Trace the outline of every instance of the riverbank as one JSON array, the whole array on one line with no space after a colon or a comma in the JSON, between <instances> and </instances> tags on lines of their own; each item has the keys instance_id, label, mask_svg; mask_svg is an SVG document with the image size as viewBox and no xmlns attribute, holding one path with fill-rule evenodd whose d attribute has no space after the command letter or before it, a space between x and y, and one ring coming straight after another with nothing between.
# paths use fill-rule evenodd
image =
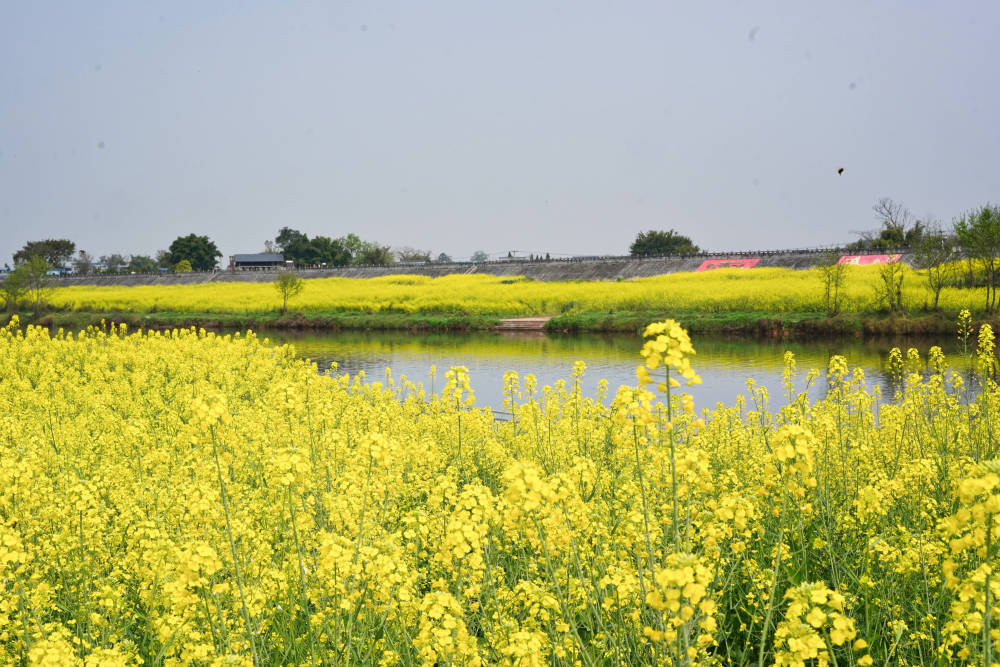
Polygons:
<instances>
[{"instance_id":1,"label":"riverbank","mask_svg":"<svg viewBox=\"0 0 1000 667\"><path fill-rule=\"evenodd\" d=\"M558 315L548 320L544 330L550 333L593 333L640 334L648 323L669 318L676 319L693 334L802 339L852 337L954 335L956 314L943 312L894 315L875 313L852 313L830 318L821 313L773 313L749 311L715 312L650 310L614 312L583 312ZM146 313L124 312L95 312L51 310L34 315L27 313L21 315L22 322L67 330L78 330L113 322L126 324L131 329L162 329L194 327L210 329L249 329L263 331L341 331L462 332L489 331L499 327L502 318L483 315L453 314L324 312L314 313L261 313L245 314L198 312L190 313L166 311ZM997 317L986 319L976 317L976 324L989 323L996 329L1000 324Z\"/></svg>"},{"instance_id":2,"label":"riverbank","mask_svg":"<svg viewBox=\"0 0 1000 667\"><path fill-rule=\"evenodd\" d=\"M501 322L499 318L479 315L446 315L390 313L383 312L370 314L364 313L261 313L245 314L198 312L191 313L167 311L148 313L121 312L49 311L37 315L21 314L21 322L68 330L78 330L113 322L126 325L132 329L164 329L193 327L209 329L266 330L286 331L305 330L328 331L348 330L355 331L422 331L445 332L487 331Z\"/></svg>"},{"instance_id":3,"label":"riverbank","mask_svg":"<svg viewBox=\"0 0 1000 667\"><path fill-rule=\"evenodd\" d=\"M665 315L678 321L691 333L700 334L751 336L767 338L788 338L905 336L955 335L957 313L944 312L907 314L865 313L850 313L829 317L822 313L809 312L795 313L771 313L752 311L737 311L710 313L691 311L675 311ZM551 319L547 324L547 329L554 332L627 333L641 332L647 323L664 319L665 314L659 311L609 313L587 312L562 315ZM976 318L977 324L988 323L997 328L998 318L988 319Z\"/></svg>"}]
</instances>

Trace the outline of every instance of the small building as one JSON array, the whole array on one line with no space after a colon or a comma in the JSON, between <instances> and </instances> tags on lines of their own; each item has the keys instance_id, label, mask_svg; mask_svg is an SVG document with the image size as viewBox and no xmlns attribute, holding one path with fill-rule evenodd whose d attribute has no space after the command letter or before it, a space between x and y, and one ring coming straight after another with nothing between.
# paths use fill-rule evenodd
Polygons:
<instances>
[{"instance_id":1,"label":"small building","mask_svg":"<svg viewBox=\"0 0 1000 667\"><path fill-rule=\"evenodd\" d=\"M256 270L280 268L286 265L283 255L272 253L258 253L256 254L238 254L230 256L229 269L233 271L240 270Z\"/></svg>"}]
</instances>

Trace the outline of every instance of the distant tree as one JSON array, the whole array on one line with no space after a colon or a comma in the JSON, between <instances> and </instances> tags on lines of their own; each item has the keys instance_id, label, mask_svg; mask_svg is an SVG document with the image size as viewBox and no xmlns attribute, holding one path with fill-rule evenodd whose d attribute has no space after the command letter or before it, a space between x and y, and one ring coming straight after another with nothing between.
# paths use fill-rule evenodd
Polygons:
<instances>
[{"instance_id":1,"label":"distant tree","mask_svg":"<svg viewBox=\"0 0 1000 667\"><path fill-rule=\"evenodd\" d=\"M338 240L345 248L351 256L352 259L361 253L364 242L357 235L350 233L342 237L339 237Z\"/></svg>"},{"instance_id":2,"label":"distant tree","mask_svg":"<svg viewBox=\"0 0 1000 667\"><path fill-rule=\"evenodd\" d=\"M136 273L151 273L157 271L157 262L152 257L141 255L133 255L130 259L127 268L128 271Z\"/></svg>"},{"instance_id":3,"label":"distant tree","mask_svg":"<svg viewBox=\"0 0 1000 667\"><path fill-rule=\"evenodd\" d=\"M848 249L861 250L886 250L902 248L913 248L917 246L924 231L924 223L920 221L914 221L910 212L904 205L884 196L874 204L872 209L881 225L879 230L859 233L861 238L857 241L848 245Z\"/></svg>"},{"instance_id":4,"label":"distant tree","mask_svg":"<svg viewBox=\"0 0 1000 667\"><path fill-rule=\"evenodd\" d=\"M17 267L14 271L7 273L2 283L0 283L0 293L3 296L6 309L11 312L16 312L21 299L27 290L27 265L22 265Z\"/></svg>"},{"instance_id":5,"label":"distant tree","mask_svg":"<svg viewBox=\"0 0 1000 667\"><path fill-rule=\"evenodd\" d=\"M395 263L395 258L389 246L382 246L372 242L364 241L359 252L353 259L353 264L360 265L390 265Z\"/></svg>"},{"instance_id":6,"label":"distant tree","mask_svg":"<svg viewBox=\"0 0 1000 667\"><path fill-rule=\"evenodd\" d=\"M318 258L316 249L305 234L301 236L291 239L284 245L280 246L281 253L286 260L292 261L294 265L299 267L310 266L318 262Z\"/></svg>"},{"instance_id":7,"label":"distant tree","mask_svg":"<svg viewBox=\"0 0 1000 667\"><path fill-rule=\"evenodd\" d=\"M480 263L488 261L489 257L487 253L481 250L477 250L471 255L470 261L474 263Z\"/></svg>"},{"instance_id":8,"label":"distant tree","mask_svg":"<svg viewBox=\"0 0 1000 667\"><path fill-rule=\"evenodd\" d=\"M924 231L919 242L914 249L914 267L924 271L928 287L933 296L933 309L937 311L940 294L944 287L954 282L956 269L956 260L954 249L958 242L957 238L944 232L937 223L929 222L924 225Z\"/></svg>"},{"instance_id":9,"label":"distant tree","mask_svg":"<svg viewBox=\"0 0 1000 667\"><path fill-rule=\"evenodd\" d=\"M80 275L88 275L93 269L93 258L88 253L81 249L73 260L72 265L74 273Z\"/></svg>"},{"instance_id":10,"label":"distant tree","mask_svg":"<svg viewBox=\"0 0 1000 667\"><path fill-rule=\"evenodd\" d=\"M40 255L34 255L25 263L18 268L25 272L25 295L36 312L43 305L46 293L51 285L51 277L47 274L54 268Z\"/></svg>"},{"instance_id":11,"label":"distant tree","mask_svg":"<svg viewBox=\"0 0 1000 667\"><path fill-rule=\"evenodd\" d=\"M290 247L298 243L308 242L308 236L300 231L292 229L286 226L281 228L275 240L277 246L281 252L287 254Z\"/></svg>"},{"instance_id":12,"label":"distant tree","mask_svg":"<svg viewBox=\"0 0 1000 667\"><path fill-rule=\"evenodd\" d=\"M431 262L431 252L428 250L421 250L406 246L394 250L396 260L402 262Z\"/></svg>"},{"instance_id":13,"label":"distant tree","mask_svg":"<svg viewBox=\"0 0 1000 667\"><path fill-rule=\"evenodd\" d=\"M214 243L206 236L199 236L195 234L176 238L169 248L170 262L174 267L183 260L188 260L193 270L204 271L210 271L216 264L217 258L223 256Z\"/></svg>"},{"instance_id":14,"label":"distant tree","mask_svg":"<svg viewBox=\"0 0 1000 667\"><path fill-rule=\"evenodd\" d=\"M697 254L700 250L688 237L678 234L674 229L667 231L650 230L646 232L640 232L630 247L630 255L635 256L682 255Z\"/></svg>"},{"instance_id":15,"label":"distant tree","mask_svg":"<svg viewBox=\"0 0 1000 667\"><path fill-rule=\"evenodd\" d=\"M106 272L111 273L119 273L127 266L128 262L124 256L118 253L113 253L110 255L101 256L99 261L104 267Z\"/></svg>"},{"instance_id":16,"label":"distant tree","mask_svg":"<svg viewBox=\"0 0 1000 667\"><path fill-rule=\"evenodd\" d=\"M454 260L447 254L442 252L437 256L436 261L442 263L450 263Z\"/></svg>"},{"instance_id":17,"label":"distant tree","mask_svg":"<svg viewBox=\"0 0 1000 667\"><path fill-rule=\"evenodd\" d=\"M275 241L269 240L265 240L263 252L269 254L279 254L281 251Z\"/></svg>"},{"instance_id":18,"label":"distant tree","mask_svg":"<svg viewBox=\"0 0 1000 667\"><path fill-rule=\"evenodd\" d=\"M817 268L823 285L823 291L824 304L828 317L833 317L840 313L841 291L846 275L847 265L839 263L840 253L835 251L824 254Z\"/></svg>"},{"instance_id":19,"label":"distant tree","mask_svg":"<svg viewBox=\"0 0 1000 667\"><path fill-rule=\"evenodd\" d=\"M323 236L316 236L308 242L308 248L313 257L313 264L317 264L331 266L345 266L349 264L351 260L351 255L340 239L333 239Z\"/></svg>"},{"instance_id":20,"label":"distant tree","mask_svg":"<svg viewBox=\"0 0 1000 667\"><path fill-rule=\"evenodd\" d=\"M183 273L192 272L193 270L190 260L184 259L175 264L173 268L173 273Z\"/></svg>"},{"instance_id":21,"label":"distant tree","mask_svg":"<svg viewBox=\"0 0 1000 667\"><path fill-rule=\"evenodd\" d=\"M290 271L281 271L274 283L275 287L282 299L281 313L285 315L288 301L301 293L304 287L304 281L297 273Z\"/></svg>"},{"instance_id":22,"label":"distant tree","mask_svg":"<svg viewBox=\"0 0 1000 667\"><path fill-rule=\"evenodd\" d=\"M75 243L66 239L45 239L47 240L29 242L13 255L15 264L27 263L33 256L39 256L43 259L52 267L63 267L75 253Z\"/></svg>"},{"instance_id":23,"label":"distant tree","mask_svg":"<svg viewBox=\"0 0 1000 667\"><path fill-rule=\"evenodd\" d=\"M334 239L323 236L317 236L311 239L306 234L284 226L275 239L275 244L285 258L300 267L322 265L337 266L375 264L380 265L393 264L395 259L390 247L363 240L353 233Z\"/></svg>"},{"instance_id":24,"label":"distant tree","mask_svg":"<svg viewBox=\"0 0 1000 667\"><path fill-rule=\"evenodd\" d=\"M1000 287L1000 207L987 204L962 216L954 225L954 230L967 257L982 269L986 282L986 308L990 313L998 308L998 287Z\"/></svg>"},{"instance_id":25,"label":"distant tree","mask_svg":"<svg viewBox=\"0 0 1000 667\"><path fill-rule=\"evenodd\" d=\"M163 269L170 270L173 266L170 261L171 257L169 251L161 249L156 251L154 258L158 269Z\"/></svg>"}]
</instances>

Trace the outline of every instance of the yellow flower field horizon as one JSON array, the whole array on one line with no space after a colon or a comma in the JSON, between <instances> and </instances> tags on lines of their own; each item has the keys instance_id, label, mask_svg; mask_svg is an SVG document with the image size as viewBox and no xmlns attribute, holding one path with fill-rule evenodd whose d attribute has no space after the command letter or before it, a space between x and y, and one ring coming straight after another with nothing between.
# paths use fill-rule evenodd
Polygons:
<instances>
[{"instance_id":1,"label":"yellow flower field horizon","mask_svg":"<svg viewBox=\"0 0 1000 667\"><path fill-rule=\"evenodd\" d=\"M484 315L503 317L550 315L587 311L672 311L733 312L754 311L774 313L825 312L822 285L816 271L775 268L727 269L698 273L681 273L622 281L541 282L487 275L452 275L435 278L413 275L398 275L364 279L324 278L306 280L303 293L288 303L293 312L409 313ZM53 289L48 299L54 307L91 312L123 311L140 313L155 311L253 314L279 311L282 301L271 283L215 282L195 285L111 286L75 286ZM876 294L879 267L847 267L841 302L843 312L873 312L880 307ZM984 290L950 288L943 289L940 306L950 313L963 309L980 310L984 299ZM906 266L902 301L907 308L920 308L932 301L922 276Z\"/></svg>"}]
</instances>

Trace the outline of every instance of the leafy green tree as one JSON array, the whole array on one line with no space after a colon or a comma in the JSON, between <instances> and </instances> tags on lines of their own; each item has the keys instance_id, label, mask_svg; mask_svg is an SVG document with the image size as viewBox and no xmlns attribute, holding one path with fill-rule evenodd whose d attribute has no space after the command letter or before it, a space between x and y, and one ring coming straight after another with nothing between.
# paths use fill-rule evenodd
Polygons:
<instances>
[{"instance_id":1,"label":"leafy green tree","mask_svg":"<svg viewBox=\"0 0 1000 667\"><path fill-rule=\"evenodd\" d=\"M194 234L176 238L169 248L170 264L175 266L183 260L188 260L193 270L208 271L215 267L217 259L223 256L214 243L206 236L201 236Z\"/></svg>"},{"instance_id":2,"label":"leafy green tree","mask_svg":"<svg viewBox=\"0 0 1000 667\"><path fill-rule=\"evenodd\" d=\"M351 260L351 255L340 239L333 239L323 236L317 236L309 241L310 250L314 258L314 264L333 266L345 266L349 264Z\"/></svg>"},{"instance_id":3,"label":"leafy green tree","mask_svg":"<svg viewBox=\"0 0 1000 667\"><path fill-rule=\"evenodd\" d=\"M171 257L169 251L161 249L157 250L154 258L158 269L172 270L173 265L170 261Z\"/></svg>"},{"instance_id":4,"label":"leafy green tree","mask_svg":"<svg viewBox=\"0 0 1000 667\"><path fill-rule=\"evenodd\" d=\"M474 263L480 263L488 261L489 257L487 253L481 250L477 250L471 255L470 261Z\"/></svg>"},{"instance_id":5,"label":"leafy green tree","mask_svg":"<svg viewBox=\"0 0 1000 667\"><path fill-rule=\"evenodd\" d=\"M954 230L967 257L982 269L986 283L986 308L988 312L996 311L998 304L998 286L1000 286L1000 207L987 204L977 210L971 211L954 223Z\"/></svg>"},{"instance_id":6,"label":"leafy green tree","mask_svg":"<svg viewBox=\"0 0 1000 667\"><path fill-rule=\"evenodd\" d=\"M300 267L324 265L329 266L345 266L351 263L355 250L359 250L364 243L354 235L350 235L357 243L351 242L349 238L332 239L325 236L317 236L311 239L305 234L287 227L282 227L273 245L275 250L283 255L286 260L292 261L295 265Z\"/></svg>"},{"instance_id":7,"label":"leafy green tree","mask_svg":"<svg viewBox=\"0 0 1000 667\"><path fill-rule=\"evenodd\" d=\"M304 281L297 273L290 271L281 271L274 283L275 287L282 299L281 313L285 315L288 301L301 293L304 287Z\"/></svg>"},{"instance_id":8,"label":"leafy green tree","mask_svg":"<svg viewBox=\"0 0 1000 667\"><path fill-rule=\"evenodd\" d=\"M395 258L389 246L382 246L371 242L363 241L360 250L353 258L352 263L356 265L390 265L395 263Z\"/></svg>"},{"instance_id":9,"label":"leafy green tree","mask_svg":"<svg viewBox=\"0 0 1000 667\"><path fill-rule=\"evenodd\" d=\"M300 231L292 229L286 226L281 228L275 240L276 245L282 253L288 255L289 249L299 244L308 242L308 236Z\"/></svg>"},{"instance_id":10,"label":"leafy green tree","mask_svg":"<svg viewBox=\"0 0 1000 667\"><path fill-rule=\"evenodd\" d=\"M130 259L127 268L128 271L136 273L151 273L157 270L157 261L151 257L142 255L133 255Z\"/></svg>"},{"instance_id":11,"label":"leafy green tree","mask_svg":"<svg viewBox=\"0 0 1000 667\"><path fill-rule=\"evenodd\" d=\"M437 256L436 261L442 263L449 263L453 261L451 257L447 254L442 252Z\"/></svg>"},{"instance_id":12,"label":"leafy green tree","mask_svg":"<svg viewBox=\"0 0 1000 667\"><path fill-rule=\"evenodd\" d=\"M285 227L280 232L276 239L276 243L280 252L286 260L292 261L297 266L309 266L322 263L322 257L324 253L323 242L315 244L304 234L295 230Z\"/></svg>"},{"instance_id":13,"label":"leafy green tree","mask_svg":"<svg viewBox=\"0 0 1000 667\"><path fill-rule=\"evenodd\" d=\"M650 230L646 232L640 232L630 247L630 255L635 256L682 255L697 254L700 250L687 236L681 235L672 229L667 231Z\"/></svg>"},{"instance_id":14,"label":"leafy green tree","mask_svg":"<svg viewBox=\"0 0 1000 667\"><path fill-rule=\"evenodd\" d=\"M174 273L183 273L192 272L193 270L190 260L183 259L176 264L173 268Z\"/></svg>"},{"instance_id":15,"label":"leafy green tree","mask_svg":"<svg viewBox=\"0 0 1000 667\"><path fill-rule=\"evenodd\" d=\"M275 244L285 258L300 267L321 265L334 266L377 264L381 265L394 263L394 256L389 247L363 240L353 233L334 239L323 236L317 236L311 239L305 233L283 226L275 240Z\"/></svg>"},{"instance_id":16,"label":"leafy green tree","mask_svg":"<svg viewBox=\"0 0 1000 667\"><path fill-rule=\"evenodd\" d=\"M32 257L39 256L47 262L50 267L61 267L66 265L75 252L75 243L66 239L45 239L47 240L29 242L12 256L16 265L29 262Z\"/></svg>"}]
</instances>

